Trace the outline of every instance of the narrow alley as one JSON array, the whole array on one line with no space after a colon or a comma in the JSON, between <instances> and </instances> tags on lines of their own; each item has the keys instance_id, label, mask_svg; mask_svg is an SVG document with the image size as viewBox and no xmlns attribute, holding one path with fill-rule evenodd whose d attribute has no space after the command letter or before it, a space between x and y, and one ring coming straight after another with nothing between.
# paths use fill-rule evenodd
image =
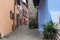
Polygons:
<instances>
[{"instance_id":1,"label":"narrow alley","mask_svg":"<svg viewBox=\"0 0 60 40\"><path fill-rule=\"evenodd\" d=\"M21 26L12 33L10 33L12 34L2 39L0 39L1 40L40 40L38 36L38 32L37 29L29 29L28 26L24 25L25 26Z\"/></svg>"}]
</instances>

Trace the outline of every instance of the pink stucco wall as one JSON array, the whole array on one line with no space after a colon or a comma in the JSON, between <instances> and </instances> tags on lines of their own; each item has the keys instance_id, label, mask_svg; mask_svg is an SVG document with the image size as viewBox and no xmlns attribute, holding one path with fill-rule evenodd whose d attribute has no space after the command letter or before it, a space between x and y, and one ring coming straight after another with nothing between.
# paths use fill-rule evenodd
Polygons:
<instances>
[{"instance_id":1,"label":"pink stucco wall","mask_svg":"<svg viewBox=\"0 0 60 40\"><path fill-rule=\"evenodd\" d=\"M12 32L12 28L13 20L10 19L10 10L12 10L14 14L14 0L0 0L0 32L3 38L4 35L10 34L8 33Z\"/></svg>"}]
</instances>

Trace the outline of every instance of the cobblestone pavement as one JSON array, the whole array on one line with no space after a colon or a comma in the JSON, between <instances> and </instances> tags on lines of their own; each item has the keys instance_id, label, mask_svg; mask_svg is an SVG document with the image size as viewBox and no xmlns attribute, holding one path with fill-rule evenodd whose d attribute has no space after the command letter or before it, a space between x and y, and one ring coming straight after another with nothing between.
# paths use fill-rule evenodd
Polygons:
<instances>
[{"instance_id":1,"label":"cobblestone pavement","mask_svg":"<svg viewBox=\"0 0 60 40\"><path fill-rule=\"evenodd\" d=\"M29 29L28 26L23 25L25 26L20 26L16 31L12 32L12 34L5 38L1 39L0 40L41 40L38 35L38 33L37 29Z\"/></svg>"}]
</instances>

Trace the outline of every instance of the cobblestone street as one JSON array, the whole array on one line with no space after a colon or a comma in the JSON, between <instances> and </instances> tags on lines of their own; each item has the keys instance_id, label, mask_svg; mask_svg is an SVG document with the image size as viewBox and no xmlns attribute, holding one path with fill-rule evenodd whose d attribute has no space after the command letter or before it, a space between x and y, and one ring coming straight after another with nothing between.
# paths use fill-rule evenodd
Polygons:
<instances>
[{"instance_id":1,"label":"cobblestone street","mask_svg":"<svg viewBox=\"0 0 60 40\"><path fill-rule=\"evenodd\" d=\"M12 34L7 37L2 39L0 39L1 40L41 40L39 38L37 29L29 29L28 26L23 25L25 26L20 26L17 30L11 33Z\"/></svg>"}]
</instances>

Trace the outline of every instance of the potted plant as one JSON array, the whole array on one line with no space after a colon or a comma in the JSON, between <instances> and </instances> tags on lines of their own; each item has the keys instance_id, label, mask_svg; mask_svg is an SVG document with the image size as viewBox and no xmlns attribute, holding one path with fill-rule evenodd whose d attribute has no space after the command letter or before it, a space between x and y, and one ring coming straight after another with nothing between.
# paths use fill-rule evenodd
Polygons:
<instances>
[{"instance_id":1,"label":"potted plant","mask_svg":"<svg viewBox=\"0 0 60 40\"><path fill-rule=\"evenodd\" d=\"M54 27L55 26L53 22L52 21L50 22L46 25L44 25L44 29L43 34L44 39L54 40L53 39L55 40L56 36L56 31Z\"/></svg>"}]
</instances>

